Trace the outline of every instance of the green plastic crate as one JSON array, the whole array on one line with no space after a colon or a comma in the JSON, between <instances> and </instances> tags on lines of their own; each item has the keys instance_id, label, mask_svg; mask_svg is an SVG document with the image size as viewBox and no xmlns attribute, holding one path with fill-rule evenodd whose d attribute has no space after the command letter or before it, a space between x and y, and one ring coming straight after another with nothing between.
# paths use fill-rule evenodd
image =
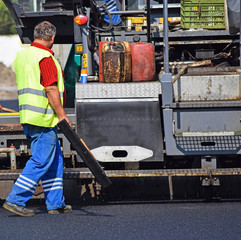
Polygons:
<instances>
[{"instance_id":1,"label":"green plastic crate","mask_svg":"<svg viewBox=\"0 0 241 240\"><path fill-rule=\"evenodd\" d=\"M226 23L225 19L226 15L225 4L224 0L181 0L181 26L186 29L194 28L195 29L199 28L208 29L226 29Z\"/></svg>"}]
</instances>

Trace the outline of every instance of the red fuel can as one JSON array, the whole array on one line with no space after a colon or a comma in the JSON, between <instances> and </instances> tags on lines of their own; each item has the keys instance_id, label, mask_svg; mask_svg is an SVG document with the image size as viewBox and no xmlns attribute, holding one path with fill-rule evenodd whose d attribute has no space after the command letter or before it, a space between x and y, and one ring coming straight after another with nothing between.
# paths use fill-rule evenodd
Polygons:
<instances>
[{"instance_id":1,"label":"red fuel can","mask_svg":"<svg viewBox=\"0 0 241 240\"><path fill-rule=\"evenodd\" d=\"M154 48L153 44L149 43L145 43L139 42L138 43L129 45L131 49L132 67L132 81L145 81L154 80L155 76L155 57Z\"/></svg>"}]
</instances>

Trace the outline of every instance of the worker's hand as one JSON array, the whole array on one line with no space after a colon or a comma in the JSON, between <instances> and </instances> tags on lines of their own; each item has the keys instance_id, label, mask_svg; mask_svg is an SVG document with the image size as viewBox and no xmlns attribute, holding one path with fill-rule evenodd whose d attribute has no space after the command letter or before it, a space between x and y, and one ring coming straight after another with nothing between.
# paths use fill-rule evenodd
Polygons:
<instances>
[{"instance_id":1,"label":"worker's hand","mask_svg":"<svg viewBox=\"0 0 241 240\"><path fill-rule=\"evenodd\" d=\"M2 106L0 104L0 111L2 111Z\"/></svg>"},{"instance_id":2,"label":"worker's hand","mask_svg":"<svg viewBox=\"0 0 241 240\"><path fill-rule=\"evenodd\" d=\"M63 120L64 118L66 120L69 125L70 125L70 122L67 116L66 115L64 116L59 118L59 122Z\"/></svg>"}]
</instances>

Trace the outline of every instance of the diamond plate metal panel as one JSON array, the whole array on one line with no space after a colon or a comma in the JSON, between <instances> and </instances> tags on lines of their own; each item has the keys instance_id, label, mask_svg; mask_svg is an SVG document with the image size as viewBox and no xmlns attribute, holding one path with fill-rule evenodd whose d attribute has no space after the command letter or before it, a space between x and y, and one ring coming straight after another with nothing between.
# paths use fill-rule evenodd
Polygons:
<instances>
[{"instance_id":1,"label":"diamond plate metal panel","mask_svg":"<svg viewBox=\"0 0 241 240\"><path fill-rule=\"evenodd\" d=\"M125 98L158 98L158 95L161 94L161 83L158 81L155 81L151 82L142 82L120 83L91 83L83 84L77 83L76 86L76 98L79 99L102 99Z\"/></svg>"},{"instance_id":2,"label":"diamond plate metal panel","mask_svg":"<svg viewBox=\"0 0 241 240\"><path fill-rule=\"evenodd\" d=\"M173 86L174 90L174 101L178 102L187 101L210 101L231 100L235 100L240 99L240 78L238 74L234 74L230 75L218 75L196 76L183 76L176 81ZM161 92L161 85L159 81L154 81L150 82L142 82L120 83L90 83L84 84L76 83L76 99L96 99L131 98L156 98Z\"/></svg>"}]
</instances>

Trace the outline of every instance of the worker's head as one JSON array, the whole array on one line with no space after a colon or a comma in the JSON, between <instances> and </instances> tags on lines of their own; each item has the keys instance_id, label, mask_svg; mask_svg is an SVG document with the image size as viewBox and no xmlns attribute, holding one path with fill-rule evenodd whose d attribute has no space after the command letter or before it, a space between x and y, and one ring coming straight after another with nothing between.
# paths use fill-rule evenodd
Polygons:
<instances>
[{"instance_id":1,"label":"worker's head","mask_svg":"<svg viewBox=\"0 0 241 240\"><path fill-rule=\"evenodd\" d=\"M53 44L55 35L56 35L56 27L54 25L47 21L44 21L35 26L34 31L34 40L38 40L46 42L48 45L47 47L51 48Z\"/></svg>"}]
</instances>

